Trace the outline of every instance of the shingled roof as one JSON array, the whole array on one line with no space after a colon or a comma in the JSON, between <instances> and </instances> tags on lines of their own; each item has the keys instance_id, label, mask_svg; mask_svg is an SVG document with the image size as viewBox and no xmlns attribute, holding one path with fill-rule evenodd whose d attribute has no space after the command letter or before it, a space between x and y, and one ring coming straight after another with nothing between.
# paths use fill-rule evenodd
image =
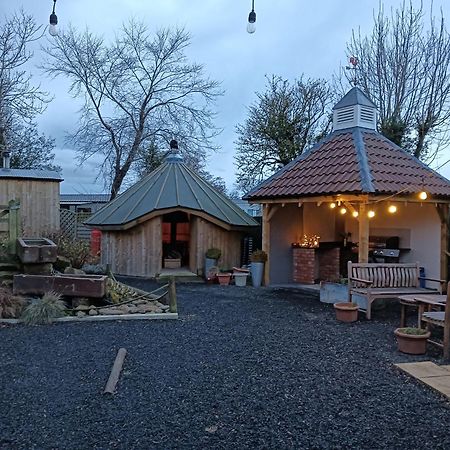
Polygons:
<instances>
[{"instance_id":1,"label":"shingled roof","mask_svg":"<svg viewBox=\"0 0 450 450\"><path fill-rule=\"evenodd\" d=\"M254 200L342 194L368 194L395 195L400 193L404 195L411 194L424 190L436 198L450 198L450 181L437 173L420 161L390 141L368 125L368 128L357 126L336 130L316 145L249 192L243 199ZM358 89L354 88L336 105L335 109L352 107L356 102L362 106L375 108L374 104Z\"/></svg>"},{"instance_id":2,"label":"shingled roof","mask_svg":"<svg viewBox=\"0 0 450 450\"><path fill-rule=\"evenodd\" d=\"M145 177L122 194L113 200L88 219L86 225L102 227L121 227L126 228L127 224L134 223L145 216L158 211L163 214L165 210L177 208L204 213L214 218L227 227L247 227L258 226L257 222L240 208L231 200L216 190L184 163L182 158L176 153L172 153L160 167Z\"/></svg>"}]
</instances>

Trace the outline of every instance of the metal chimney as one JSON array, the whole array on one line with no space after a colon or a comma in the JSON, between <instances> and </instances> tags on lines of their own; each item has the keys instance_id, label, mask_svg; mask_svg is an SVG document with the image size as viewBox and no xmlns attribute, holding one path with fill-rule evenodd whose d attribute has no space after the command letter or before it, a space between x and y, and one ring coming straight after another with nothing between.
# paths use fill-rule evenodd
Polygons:
<instances>
[{"instance_id":1,"label":"metal chimney","mask_svg":"<svg viewBox=\"0 0 450 450\"><path fill-rule=\"evenodd\" d=\"M3 168L6 169L10 169L10 152L5 150L2 152L3 160Z\"/></svg>"}]
</instances>

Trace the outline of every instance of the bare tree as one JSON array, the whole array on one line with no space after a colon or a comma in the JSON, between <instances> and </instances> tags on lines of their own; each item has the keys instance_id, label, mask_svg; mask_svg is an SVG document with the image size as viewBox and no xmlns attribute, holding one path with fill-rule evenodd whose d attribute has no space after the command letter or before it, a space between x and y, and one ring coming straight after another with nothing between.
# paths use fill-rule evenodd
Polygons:
<instances>
[{"instance_id":1,"label":"bare tree","mask_svg":"<svg viewBox=\"0 0 450 450\"><path fill-rule=\"evenodd\" d=\"M110 182L112 199L117 195L126 176L142 155L144 149L167 148L170 139L175 138L184 143L184 148L195 154L200 161L205 159L207 150L212 150L211 139L217 132L213 125L213 113L210 108L212 103L219 94L218 83L205 77L201 65L188 62L185 52L191 37L183 30L160 30L152 37L144 24L130 21L110 45L87 30L80 34L71 28L65 33L57 37L52 45L46 49L48 57L44 65L46 72L53 76L64 76L71 80L71 94L85 99L78 130L70 137L79 149L81 162L100 152L105 158L100 171Z\"/></svg>"},{"instance_id":2,"label":"bare tree","mask_svg":"<svg viewBox=\"0 0 450 450\"><path fill-rule=\"evenodd\" d=\"M381 7L374 21L374 25L371 35L364 37L358 32L354 32L348 47L349 54L358 58L357 82L377 104L379 109L379 128L381 133L419 158L425 159L433 153L431 146L432 142L436 150L440 138L444 137L449 129L450 119L450 37L446 29L443 16L437 23L432 14L429 26L425 26L425 14L422 8L415 9L411 2L403 2L399 9L392 10L389 18Z\"/></svg>"},{"instance_id":3,"label":"bare tree","mask_svg":"<svg viewBox=\"0 0 450 450\"><path fill-rule=\"evenodd\" d=\"M244 125L238 125L236 129L238 136L235 163L237 170L237 189L246 192L265 178L281 167L287 164L302 153L305 149L325 135L331 126L331 113L330 108L333 98L332 93L326 81L300 78L292 83L277 76L273 76L267 79L266 91L262 93L257 93L257 101L248 108L248 117Z\"/></svg>"},{"instance_id":4,"label":"bare tree","mask_svg":"<svg viewBox=\"0 0 450 450\"><path fill-rule=\"evenodd\" d=\"M18 121L29 122L38 114L42 113L45 108L45 104L49 101L47 93L41 90L39 85L31 85L31 75L25 68L33 56L33 52L28 48L43 35L42 27L37 25L33 17L20 11L0 24L0 150L6 147L8 141L7 136L11 129Z\"/></svg>"},{"instance_id":5,"label":"bare tree","mask_svg":"<svg viewBox=\"0 0 450 450\"><path fill-rule=\"evenodd\" d=\"M21 121L14 121L12 125L8 127L6 135L7 148L11 154L10 168L31 169L52 170L61 171L61 167L54 165L54 160L55 156L54 152L55 144L54 139L49 138L39 132L36 123L24 123Z\"/></svg>"}]
</instances>

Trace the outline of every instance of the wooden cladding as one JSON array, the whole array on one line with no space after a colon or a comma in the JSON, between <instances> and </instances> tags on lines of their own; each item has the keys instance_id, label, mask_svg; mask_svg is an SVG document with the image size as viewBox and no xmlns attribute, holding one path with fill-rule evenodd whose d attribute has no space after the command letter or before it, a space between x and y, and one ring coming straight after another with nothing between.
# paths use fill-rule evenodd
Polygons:
<instances>
[{"instance_id":1,"label":"wooden cladding","mask_svg":"<svg viewBox=\"0 0 450 450\"><path fill-rule=\"evenodd\" d=\"M22 235L28 237L35 237L46 236L60 231L60 215L59 211L60 195L59 182L52 180L5 179L1 179L0 184L0 204L7 204L11 200L20 200L20 216ZM0 231L6 231L3 227Z\"/></svg>"},{"instance_id":2,"label":"wooden cladding","mask_svg":"<svg viewBox=\"0 0 450 450\"><path fill-rule=\"evenodd\" d=\"M162 247L164 232L162 217L158 216L128 230L118 231L102 231L102 264L111 264L111 269L115 274L153 277L162 270ZM240 264L240 249L242 233L234 231L227 231L202 218L191 214L189 223L179 231L184 234L189 233L189 270L203 276L205 254L207 249L217 247L223 252L219 262L219 267L229 269Z\"/></svg>"}]
</instances>

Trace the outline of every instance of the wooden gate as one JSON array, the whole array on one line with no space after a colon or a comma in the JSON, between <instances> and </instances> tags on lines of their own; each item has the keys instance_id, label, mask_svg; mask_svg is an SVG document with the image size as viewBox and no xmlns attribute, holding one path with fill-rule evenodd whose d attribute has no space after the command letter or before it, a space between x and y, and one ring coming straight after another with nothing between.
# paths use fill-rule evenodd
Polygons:
<instances>
[{"instance_id":1,"label":"wooden gate","mask_svg":"<svg viewBox=\"0 0 450 450\"><path fill-rule=\"evenodd\" d=\"M8 242L7 247L9 254L16 254L16 245L17 239L20 235L20 201L16 200L10 200L7 205L0 205L0 223L6 224L6 229L2 229L3 232L7 234L7 238Z\"/></svg>"}]
</instances>

